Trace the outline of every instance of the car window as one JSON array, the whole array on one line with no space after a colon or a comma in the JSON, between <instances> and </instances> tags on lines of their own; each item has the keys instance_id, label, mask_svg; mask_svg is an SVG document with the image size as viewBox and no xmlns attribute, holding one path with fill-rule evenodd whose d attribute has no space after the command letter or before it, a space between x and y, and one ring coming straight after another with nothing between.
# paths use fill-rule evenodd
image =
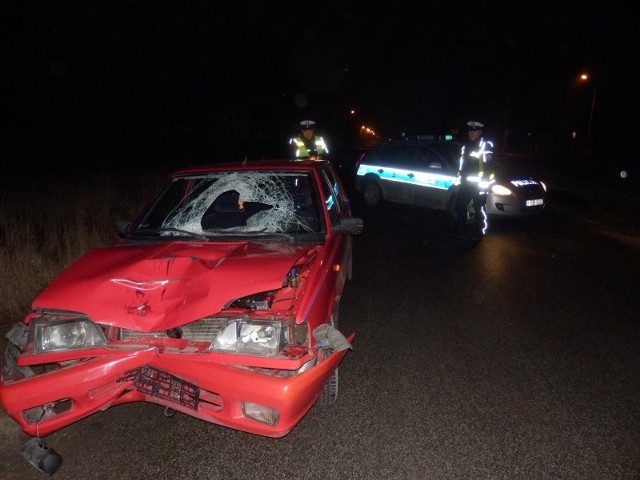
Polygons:
<instances>
[{"instance_id":1,"label":"car window","mask_svg":"<svg viewBox=\"0 0 640 480\"><path fill-rule=\"evenodd\" d=\"M371 166L390 167L411 170L434 170L438 172L450 172L458 169L460 150L460 146L454 142L442 144L432 145L408 144L394 144L378 146L368 152L363 163Z\"/></svg>"},{"instance_id":2,"label":"car window","mask_svg":"<svg viewBox=\"0 0 640 480\"><path fill-rule=\"evenodd\" d=\"M390 157L392 157L394 166L401 168L406 168L411 169L416 168L419 156L419 151L415 147L407 146L400 146L400 147L390 150Z\"/></svg>"},{"instance_id":3,"label":"car window","mask_svg":"<svg viewBox=\"0 0 640 480\"><path fill-rule=\"evenodd\" d=\"M405 169L428 168L432 154L427 148L414 145L390 145L376 148L369 157L367 163Z\"/></svg>"},{"instance_id":4,"label":"car window","mask_svg":"<svg viewBox=\"0 0 640 480\"><path fill-rule=\"evenodd\" d=\"M337 180L330 170L328 168L321 170L322 182L322 187L324 192L326 208L329 214L332 225L339 223L339 219L342 207L341 203L342 197Z\"/></svg>"},{"instance_id":5,"label":"car window","mask_svg":"<svg viewBox=\"0 0 640 480\"><path fill-rule=\"evenodd\" d=\"M326 176L329 183L332 187L332 190L336 196L338 200L339 207L341 215L346 213L350 208L348 199L345 192L339 182L339 180L334 170L328 167L322 170Z\"/></svg>"},{"instance_id":6,"label":"car window","mask_svg":"<svg viewBox=\"0 0 640 480\"><path fill-rule=\"evenodd\" d=\"M143 215L137 226L137 231L163 230L173 235L177 230L194 233L209 233L223 229L233 228L236 232L251 233L297 233L320 232L324 231L317 203L319 196L313 176L307 171L244 171L240 172L221 172L173 178Z\"/></svg>"},{"instance_id":7,"label":"car window","mask_svg":"<svg viewBox=\"0 0 640 480\"><path fill-rule=\"evenodd\" d=\"M442 169L444 166L442 157L438 153L438 152L430 148L426 147L416 147L416 152L415 156L416 162L417 167L421 169Z\"/></svg>"},{"instance_id":8,"label":"car window","mask_svg":"<svg viewBox=\"0 0 640 480\"><path fill-rule=\"evenodd\" d=\"M437 153L446 159L447 161L456 165L458 164L461 150L460 146L456 144L447 144L447 145L436 148Z\"/></svg>"},{"instance_id":9,"label":"car window","mask_svg":"<svg viewBox=\"0 0 640 480\"><path fill-rule=\"evenodd\" d=\"M444 170L448 168L447 162L445 158L442 153L435 149L432 148L428 149L429 153L427 160L427 168L431 169L440 170Z\"/></svg>"},{"instance_id":10,"label":"car window","mask_svg":"<svg viewBox=\"0 0 640 480\"><path fill-rule=\"evenodd\" d=\"M392 146L384 146L371 150L367 157L367 162L365 163L384 166L398 166L404 156L406 158L406 152L400 151Z\"/></svg>"}]
</instances>

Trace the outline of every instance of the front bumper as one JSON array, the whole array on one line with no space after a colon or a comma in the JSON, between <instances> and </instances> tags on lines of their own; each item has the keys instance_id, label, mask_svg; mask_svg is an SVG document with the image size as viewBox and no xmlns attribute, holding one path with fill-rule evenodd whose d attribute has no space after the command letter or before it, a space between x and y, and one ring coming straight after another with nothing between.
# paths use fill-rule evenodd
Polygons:
<instances>
[{"instance_id":1,"label":"front bumper","mask_svg":"<svg viewBox=\"0 0 640 480\"><path fill-rule=\"evenodd\" d=\"M513 196L507 196L489 195L485 207L487 215L494 217L511 217L515 218L531 216L540 214L543 210L545 205L545 200L542 199L543 204L527 207L525 202Z\"/></svg>"},{"instance_id":2,"label":"front bumper","mask_svg":"<svg viewBox=\"0 0 640 480\"><path fill-rule=\"evenodd\" d=\"M326 383L348 350L334 352L323 358L322 350L306 353L303 357L292 359L260 359L259 369L245 367L253 359L241 356L203 351L168 351L158 346L138 346L97 349L93 352L87 351L83 361L49 372L14 381L0 380L0 400L9 416L13 418L27 434L43 436L65 427L94 413L119 404L142 401L158 404L212 423L268 437L282 437L291 431L320 396ZM278 421L273 425L267 425L245 415L242 407L245 401L277 410ZM280 376L270 373L284 370L294 372L307 362L313 360L315 355L320 359L316 365L302 373ZM24 368L24 362L19 356L6 354L4 362L15 362L14 368Z\"/></svg>"}]
</instances>

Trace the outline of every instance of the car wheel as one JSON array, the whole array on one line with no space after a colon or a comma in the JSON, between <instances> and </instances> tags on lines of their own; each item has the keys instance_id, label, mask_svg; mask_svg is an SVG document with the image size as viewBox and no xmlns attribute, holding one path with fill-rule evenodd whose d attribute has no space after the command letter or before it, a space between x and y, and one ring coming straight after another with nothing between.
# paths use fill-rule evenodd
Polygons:
<instances>
[{"instance_id":1,"label":"car wheel","mask_svg":"<svg viewBox=\"0 0 640 480\"><path fill-rule=\"evenodd\" d=\"M473 201L470 201L467 206L466 219L466 224L475 224L475 211L473 207ZM455 208L456 201L456 197L454 195L450 200L447 209L452 218L455 220L457 219L457 214Z\"/></svg>"},{"instance_id":2,"label":"car wheel","mask_svg":"<svg viewBox=\"0 0 640 480\"><path fill-rule=\"evenodd\" d=\"M338 394L338 368L336 368L329 379L325 385L322 393L316 402L316 406L326 406L334 404L336 402Z\"/></svg>"},{"instance_id":3,"label":"car wheel","mask_svg":"<svg viewBox=\"0 0 640 480\"><path fill-rule=\"evenodd\" d=\"M333 327L338 330L339 309L339 301L336 301L334 304L330 322L332 327Z\"/></svg>"},{"instance_id":4,"label":"car wheel","mask_svg":"<svg viewBox=\"0 0 640 480\"><path fill-rule=\"evenodd\" d=\"M326 406L334 404L336 402L338 394L338 383L339 376L337 366L325 385L322 393L316 402L316 406ZM335 303L331 319L331 325L335 328L337 328L338 323L339 303Z\"/></svg>"},{"instance_id":5,"label":"car wheel","mask_svg":"<svg viewBox=\"0 0 640 480\"><path fill-rule=\"evenodd\" d=\"M467 207L467 224L475 224L476 222L476 216L475 211L473 207L473 202L471 201Z\"/></svg>"},{"instance_id":6,"label":"car wheel","mask_svg":"<svg viewBox=\"0 0 640 480\"><path fill-rule=\"evenodd\" d=\"M382 191L380 187L377 182L373 181L367 181L364 185L362 191L364 202L367 206L371 207L375 207L381 202L383 198Z\"/></svg>"}]
</instances>

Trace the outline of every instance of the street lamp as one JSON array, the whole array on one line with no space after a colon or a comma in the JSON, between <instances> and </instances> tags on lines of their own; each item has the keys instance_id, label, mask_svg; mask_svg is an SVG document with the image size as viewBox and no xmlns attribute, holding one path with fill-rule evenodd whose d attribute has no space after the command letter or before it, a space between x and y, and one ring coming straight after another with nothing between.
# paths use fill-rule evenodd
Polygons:
<instances>
[{"instance_id":1,"label":"street lamp","mask_svg":"<svg viewBox=\"0 0 640 480\"><path fill-rule=\"evenodd\" d=\"M587 147L589 146L594 109L596 100L597 90L597 85L594 84L593 96L592 99L589 118L587 134L586 139ZM582 82L586 82L590 80L590 76L586 73L582 73L579 78Z\"/></svg>"}]
</instances>

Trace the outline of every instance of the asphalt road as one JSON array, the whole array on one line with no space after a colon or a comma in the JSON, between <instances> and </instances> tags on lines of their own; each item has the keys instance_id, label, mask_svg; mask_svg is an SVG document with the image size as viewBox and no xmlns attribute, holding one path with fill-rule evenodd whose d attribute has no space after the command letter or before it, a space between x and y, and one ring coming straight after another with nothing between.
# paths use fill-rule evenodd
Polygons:
<instances>
[{"instance_id":1,"label":"asphalt road","mask_svg":"<svg viewBox=\"0 0 640 480\"><path fill-rule=\"evenodd\" d=\"M340 393L336 405L313 409L287 437L273 440L222 428L180 414L165 419L162 407L146 404L125 405L100 413L45 438L47 444L61 454L65 461L54 477L60 479L379 479L640 479L640 333L639 324L640 246L637 233L588 220L577 220L566 212L572 205L551 205L537 222L493 222L490 234L479 243L450 239L450 218L424 210L387 205L377 211L367 210L354 201L354 210L365 218L365 233L355 239L354 276L342 298L339 325L343 333L356 332L354 347L340 366ZM4 414L0 418L0 478L27 480L44 477L18 454L26 438Z\"/></svg>"}]
</instances>

